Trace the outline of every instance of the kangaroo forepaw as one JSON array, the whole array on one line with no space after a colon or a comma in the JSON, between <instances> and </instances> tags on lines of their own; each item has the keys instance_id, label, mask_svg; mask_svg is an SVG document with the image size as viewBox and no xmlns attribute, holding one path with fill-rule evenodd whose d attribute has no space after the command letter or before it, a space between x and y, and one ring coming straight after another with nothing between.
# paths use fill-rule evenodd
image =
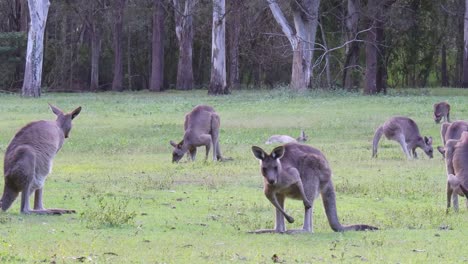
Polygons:
<instances>
[{"instance_id":1,"label":"kangaroo forepaw","mask_svg":"<svg viewBox=\"0 0 468 264\"><path fill-rule=\"evenodd\" d=\"M286 220L290 223L294 223L295 219L294 221L294 218L288 215L285 215Z\"/></svg>"},{"instance_id":2,"label":"kangaroo forepaw","mask_svg":"<svg viewBox=\"0 0 468 264\"><path fill-rule=\"evenodd\" d=\"M312 205L307 199L306 201L305 199L304 204L305 209L309 209L313 206Z\"/></svg>"}]
</instances>

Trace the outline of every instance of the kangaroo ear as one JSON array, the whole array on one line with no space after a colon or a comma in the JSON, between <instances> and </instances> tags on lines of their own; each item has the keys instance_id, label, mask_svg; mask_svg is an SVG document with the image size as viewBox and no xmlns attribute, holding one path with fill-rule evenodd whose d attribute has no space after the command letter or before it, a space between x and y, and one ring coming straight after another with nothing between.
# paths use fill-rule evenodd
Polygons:
<instances>
[{"instance_id":1,"label":"kangaroo ear","mask_svg":"<svg viewBox=\"0 0 468 264\"><path fill-rule=\"evenodd\" d=\"M72 120L80 113L82 108L81 107L81 106L77 108L71 112L71 116Z\"/></svg>"},{"instance_id":2,"label":"kangaroo ear","mask_svg":"<svg viewBox=\"0 0 468 264\"><path fill-rule=\"evenodd\" d=\"M177 145L174 141L170 140L170 145L172 145L175 149L177 146Z\"/></svg>"},{"instance_id":3,"label":"kangaroo ear","mask_svg":"<svg viewBox=\"0 0 468 264\"><path fill-rule=\"evenodd\" d=\"M427 145L431 145L432 143L432 137L426 138L428 137L424 136L424 141Z\"/></svg>"},{"instance_id":4,"label":"kangaroo ear","mask_svg":"<svg viewBox=\"0 0 468 264\"><path fill-rule=\"evenodd\" d=\"M55 115L60 116L58 115L63 115L63 111L61 111L58 107L51 105L53 104L48 103L50 108Z\"/></svg>"},{"instance_id":5,"label":"kangaroo ear","mask_svg":"<svg viewBox=\"0 0 468 264\"><path fill-rule=\"evenodd\" d=\"M285 149L284 151L284 146L279 146L274 149L273 149L271 154L270 154L272 158L276 159L280 159L284 155Z\"/></svg>"},{"instance_id":6,"label":"kangaroo ear","mask_svg":"<svg viewBox=\"0 0 468 264\"><path fill-rule=\"evenodd\" d=\"M255 157L258 159L263 161L266 157L267 155L262 148L256 146L252 146L252 151Z\"/></svg>"}]
</instances>

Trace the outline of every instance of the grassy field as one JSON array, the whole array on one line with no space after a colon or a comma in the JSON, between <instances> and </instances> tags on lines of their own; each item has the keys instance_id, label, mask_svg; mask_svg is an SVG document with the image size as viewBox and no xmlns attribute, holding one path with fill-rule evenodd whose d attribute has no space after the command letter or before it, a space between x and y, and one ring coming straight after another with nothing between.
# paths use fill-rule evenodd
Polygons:
<instances>
[{"instance_id":1,"label":"grassy field","mask_svg":"<svg viewBox=\"0 0 468 264\"><path fill-rule=\"evenodd\" d=\"M55 118L47 106L47 101L69 111L80 105L84 108L75 121L70 137L54 161L54 168L45 185L44 200L46 207L75 209L78 214L57 216L19 215L19 198L7 212L0 213L0 263L44 262L49 263L77 262L108 263L269 263L274 261L288 263L458 263L468 261L465 240L468 229L468 213L461 199L461 212L445 214L445 172L443 160L437 151L434 159L428 159L419 149L420 159L407 161L397 142L382 139L378 159L371 159L371 142L375 128L393 115L408 115L418 123L421 134L434 137L434 146L440 145L439 126L432 121L432 104L446 99L452 106L451 119L468 119L468 91L456 89L420 89L416 90L392 90L392 95L371 97L339 92L334 93L316 92L293 96L283 90L234 92L231 96L207 97L206 91L150 93L46 94L39 99L23 99L13 95L0 95L0 149L3 154L12 137L20 127L33 120ZM333 170L339 217L343 224L364 223L378 226L380 231L336 233L329 228L320 198L314 206L314 234L288 235L272 234L256 235L247 232L257 229L274 227L274 208L263 195L263 182L258 165L250 150L251 145L258 145L270 151L273 147L262 143L272 134L298 135L302 128L309 136L308 144L320 149L327 157ZM198 104L211 104L221 116L220 144L224 155L234 160L220 163L203 161L204 149L199 149L197 161L172 164L170 140L181 140L183 133L184 115ZM300 201L286 200L286 210L297 220L287 228L302 227L303 207Z\"/></svg>"}]
</instances>

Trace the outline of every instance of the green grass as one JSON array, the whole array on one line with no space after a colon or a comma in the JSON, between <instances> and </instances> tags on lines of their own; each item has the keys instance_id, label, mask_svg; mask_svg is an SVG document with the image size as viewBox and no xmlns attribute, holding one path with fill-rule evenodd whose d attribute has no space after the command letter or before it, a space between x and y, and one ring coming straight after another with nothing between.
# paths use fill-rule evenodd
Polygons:
<instances>
[{"instance_id":1,"label":"green grass","mask_svg":"<svg viewBox=\"0 0 468 264\"><path fill-rule=\"evenodd\" d=\"M315 91L304 94L289 94L286 90L234 92L231 96L206 97L206 91L150 93L46 94L41 99L23 99L13 95L0 95L0 149L3 153L18 128L33 120L54 118L46 103L54 103L67 112L81 104L83 110L75 121L71 135L54 161L54 168L45 185L44 200L46 207L75 209L78 214L57 216L19 215L19 198L6 213L0 213L0 262L22 263L26 262L161 263L271 263L274 255L286 263L360 263L460 263L468 260L464 239L468 229L468 212L462 199L460 213L445 213L445 174L443 161L437 152L434 159L429 159L420 151L420 160L407 161L396 142L381 140L378 159L371 159L371 142L375 128L393 115L407 115L418 123L421 133L434 137L434 146L440 145L439 126L432 121L432 104L446 99L452 106L451 119L468 119L468 90L454 89L416 89L412 90L392 90L390 95L370 97L347 93ZM257 229L274 227L274 209L263 195L258 163L249 149L254 144L271 149L262 143L272 134L287 134L297 137L302 128L309 136L309 144L322 150L332 167L337 195L338 213L342 224L365 223L380 227L381 231L334 233L328 225L320 198L314 206L314 234L288 235L271 234L255 235L246 232ZM197 162L172 164L170 140L181 140L183 133L184 115L198 104L211 104L221 116L220 144L224 155L235 160L221 163L203 162L204 150L199 148ZM300 201L286 200L287 211L297 220L287 228L298 228L302 225L303 207Z\"/></svg>"}]
</instances>

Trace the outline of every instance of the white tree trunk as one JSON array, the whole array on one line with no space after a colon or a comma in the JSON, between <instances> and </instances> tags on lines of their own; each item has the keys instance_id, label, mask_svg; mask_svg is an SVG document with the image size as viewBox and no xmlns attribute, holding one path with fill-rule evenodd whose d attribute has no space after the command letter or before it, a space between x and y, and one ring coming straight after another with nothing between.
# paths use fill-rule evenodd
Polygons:
<instances>
[{"instance_id":1,"label":"white tree trunk","mask_svg":"<svg viewBox=\"0 0 468 264\"><path fill-rule=\"evenodd\" d=\"M43 62L44 38L45 29L50 2L47 0L28 0L29 12L31 21L28 34L27 52L24 78L22 90L22 96L35 97L40 97L41 93L42 68Z\"/></svg>"},{"instance_id":2,"label":"white tree trunk","mask_svg":"<svg viewBox=\"0 0 468 264\"><path fill-rule=\"evenodd\" d=\"M289 25L281 9L276 0L267 0L271 11L275 19L280 26L283 32L290 42L293 53L292 71L290 87L294 90L301 91L306 90L310 83L312 70L311 65L318 22L318 13L320 2L320 0L308 0L298 1L295 3L302 6L302 8L297 8L293 11L293 15L295 27L295 34Z\"/></svg>"},{"instance_id":3,"label":"white tree trunk","mask_svg":"<svg viewBox=\"0 0 468 264\"><path fill-rule=\"evenodd\" d=\"M225 35L225 0L213 0L213 14L212 37L211 76L210 85L208 93L216 95L219 94L226 94L230 92L227 90L226 67L226 58Z\"/></svg>"}]
</instances>

